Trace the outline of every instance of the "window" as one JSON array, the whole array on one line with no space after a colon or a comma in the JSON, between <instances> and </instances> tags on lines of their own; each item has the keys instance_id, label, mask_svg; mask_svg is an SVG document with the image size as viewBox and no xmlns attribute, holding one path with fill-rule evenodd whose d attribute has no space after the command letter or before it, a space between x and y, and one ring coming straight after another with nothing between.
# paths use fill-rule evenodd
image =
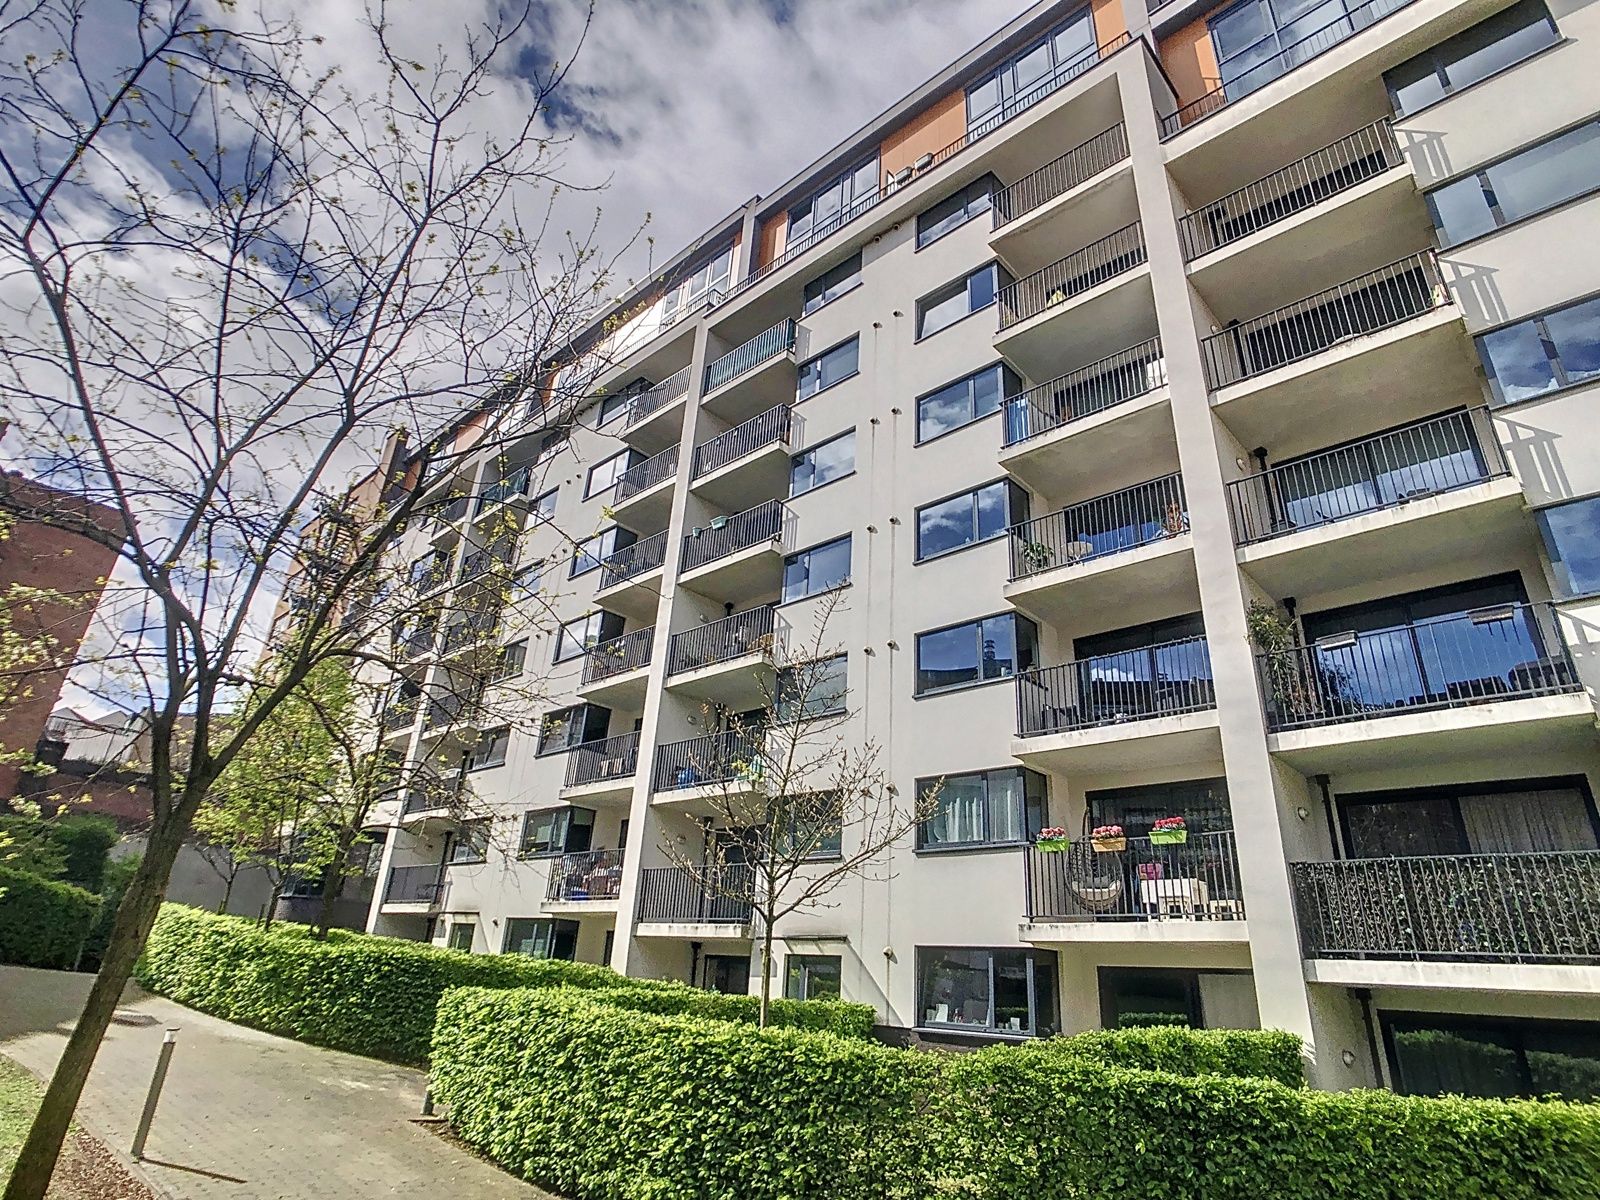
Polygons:
<instances>
[{"instance_id":1,"label":"window","mask_svg":"<svg viewBox=\"0 0 1600 1200\"><path fill-rule=\"evenodd\" d=\"M536 958L575 961L579 923L575 920L543 918L511 918L507 920L503 952L522 954Z\"/></svg>"},{"instance_id":2,"label":"window","mask_svg":"<svg viewBox=\"0 0 1600 1200\"><path fill-rule=\"evenodd\" d=\"M1384 77L1396 115L1408 114L1511 66L1559 40L1559 34L1541 0L1523 0L1447 40L1386 72Z\"/></svg>"},{"instance_id":3,"label":"window","mask_svg":"<svg viewBox=\"0 0 1600 1200\"><path fill-rule=\"evenodd\" d=\"M847 684L847 656L842 654L826 659L785 667L777 675L774 702L775 718L782 723L843 714L846 710Z\"/></svg>"},{"instance_id":4,"label":"window","mask_svg":"<svg viewBox=\"0 0 1600 1200\"><path fill-rule=\"evenodd\" d=\"M565 752L587 742L597 741L605 738L611 715L610 709L595 705L582 704L556 710L545 715L541 722L537 754L541 756Z\"/></svg>"},{"instance_id":5,"label":"window","mask_svg":"<svg viewBox=\"0 0 1600 1200\"><path fill-rule=\"evenodd\" d=\"M851 535L840 538L785 558L782 602L787 602L833 589L848 583L850 575Z\"/></svg>"},{"instance_id":6,"label":"window","mask_svg":"<svg viewBox=\"0 0 1600 1200\"><path fill-rule=\"evenodd\" d=\"M1596 815L1583 777L1441 786L1339 796L1338 809L1348 857L1356 859L1595 851L1599 846ZM1432 919L1429 908L1442 910L1450 903L1442 895L1436 902L1419 895L1413 905L1418 919Z\"/></svg>"},{"instance_id":7,"label":"window","mask_svg":"<svg viewBox=\"0 0 1600 1200\"><path fill-rule=\"evenodd\" d=\"M1569 595L1585 595L1600 591L1600 497L1591 497L1539 510L1536 515L1549 557L1563 591Z\"/></svg>"},{"instance_id":8,"label":"window","mask_svg":"<svg viewBox=\"0 0 1600 1200\"><path fill-rule=\"evenodd\" d=\"M1600 121L1592 121L1481 169L1468 176L1425 194L1436 226L1445 245L1455 245L1557 205L1595 189L1600 178Z\"/></svg>"},{"instance_id":9,"label":"window","mask_svg":"<svg viewBox=\"0 0 1600 1200\"><path fill-rule=\"evenodd\" d=\"M1102 1027L1107 1029L1164 1026L1202 1028L1206 1026L1202 1004L1201 975L1197 972L1182 969L1101 967L1098 971ZM1212 974L1207 979L1215 980L1219 976Z\"/></svg>"},{"instance_id":10,"label":"window","mask_svg":"<svg viewBox=\"0 0 1600 1200\"><path fill-rule=\"evenodd\" d=\"M855 466L855 429L844 433L794 456L791 463L790 498L798 496L853 473Z\"/></svg>"},{"instance_id":11,"label":"window","mask_svg":"<svg viewBox=\"0 0 1600 1200\"><path fill-rule=\"evenodd\" d=\"M862 257L859 252L850 258L808 282L805 287L802 316L807 315L854 288L861 282Z\"/></svg>"},{"instance_id":12,"label":"window","mask_svg":"<svg viewBox=\"0 0 1600 1200\"><path fill-rule=\"evenodd\" d=\"M554 518L558 493L558 489L552 489L537 497L531 502L530 512L533 517L540 520L549 520Z\"/></svg>"},{"instance_id":13,"label":"window","mask_svg":"<svg viewBox=\"0 0 1600 1200\"><path fill-rule=\"evenodd\" d=\"M1227 831L1233 828L1226 779L1212 778L1087 791L1085 797L1092 827L1113 824L1122 826L1128 837L1147 837L1156 820L1173 815L1184 816L1193 845L1206 833ZM1220 890L1213 886L1211 898L1223 898Z\"/></svg>"},{"instance_id":14,"label":"window","mask_svg":"<svg viewBox=\"0 0 1600 1200\"><path fill-rule=\"evenodd\" d=\"M793 250L838 228L875 200L878 193L878 160L874 157L831 181L809 199L789 210L786 238L786 250Z\"/></svg>"},{"instance_id":15,"label":"window","mask_svg":"<svg viewBox=\"0 0 1600 1200\"><path fill-rule=\"evenodd\" d=\"M602 397L596 419L596 428L602 428L627 412L636 396L648 390L651 386L648 380L638 379Z\"/></svg>"},{"instance_id":16,"label":"window","mask_svg":"<svg viewBox=\"0 0 1600 1200\"><path fill-rule=\"evenodd\" d=\"M543 561L535 561L517 570L511 579L510 600L515 603L536 597L541 588Z\"/></svg>"},{"instance_id":17,"label":"window","mask_svg":"<svg viewBox=\"0 0 1600 1200\"><path fill-rule=\"evenodd\" d=\"M797 1000L837 1000L841 998L842 960L838 955L791 955L786 956L785 998Z\"/></svg>"},{"instance_id":18,"label":"window","mask_svg":"<svg viewBox=\"0 0 1600 1200\"><path fill-rule=\"evenodd\" d=\"M1461 1095L1486 1098L1544 1097L1554 1094L1565 1100L1585 1103L1600 1099L1600 1024L1576 1022L1421 1013L1415 1014L1384 1014L1383 1024L1396 1091L1406 1095Z\"/></svg>"},{"instance_id":19,"label":"window","mask_svg":"<svg viewBox=\"0 0 1600 1200\"><path fill-rule=\"evenodd\" d=\"M992 305L999 290L1011 282L1009 275L995 263L990 263L969 275L942 288L918 301L916 337L920 340L941 331L965 317Z\"/></svg>"},{"instance_id":20,"label":"window","mask_svg":"<svg viewBox=\"0 0 1600 1200\"><path fill-rule=\"evenodd\" d=\"M474 922L451 922L447 937L447 948L468 953L472 951L476 927Z\"/></svg>"},{"instance_id":21,"label":"window","mask_svg":"<svg viewBox=\"0 0 1600 1200\"><path fill-rule=\"evenodd\" d=\"M636 538L632 531L614 526L575 543L569 577L576 578L598 568L605 559L617 551L633 544Z\"/></svg>"},{"instance_id":22,"label":"window","mask_svg":"<svg viewBox=\"0 0 1600 1200\"><path fill-rule=\"evenodd\" d=\"M1057 81L1071 78L1084 64L1097 58L1097 47L1089 7L1085 6L1070 16L1048 36L1028 48L985 78L967 89L966 102L969 136L986 133L1050 92Z\"/></svg>"},{"instance_id":23,"label":"window","mask_svg":"<svg viewBox=\"0 0 1600 1200\"><path fill-rule=\"evenodd\" d=\"M560 663L582 655L599 642L606 641L622 633L625 620L621 615L598 610L563 624L559 627L555 648L554 663Z\"/></svg>"},{"instance_id":24,"label":"window","mask_svg":"<svg viewBox=\"0 0 1600 1200\"><path fill-rule=\"evenodd\" d=\"M1409 0L1246 0L1207 21L1227 99L1236 100L1340 42L1378 18L1403 6Z\"/></svg>"},{"instance_id":25,"label":"window","mask_svg":"<svg viewBox=\"0 0 1600 1200\"><path fill-rule=\"evenodd\" d=\"M586 852L591 848L596 813L592 810L571 805L525 812L519 843L519 854L525 857Z\"/></svg>"},{"instance_id":26,"label":"window","mask_svg":"<svg viewBox=\"0 0 1600 1200\"><path fill-rule=\"evenodd\" d=\"M785 797L782 811L772 819L778 854L790 858L800 855L807 859L839 858L842 853L843 804L839 793L835 792L810 793Z\"/></svg>"},{"instance_id":27,"label":"window","mask_svg":"<svg viewBox=\"0 0 1600 1200\"><path fill-rule=\"evenodd\" d=\"M1058 1031L1055 953L1007 949L917 948L918 1009L922 1026L1023 1036L1047 1036Z\"/></svg>"},{"instance_id":28,"label":"window","mask_svg":"<svg viewBox=\"0 0 1600 1200\"><path fill-rule=\"evenodd\" d=\"M565 447L568 441L569 435L568 431L564 429L557 429L546 433L541 439L533 461L533 465L539 465L551 459Z\"/></svg>"},{"instance_id":29,"label":"window","mask_svg":"<svg viewBox=\"0 0 1600 1200\"><path fill-rule=\"evenodd\" d=\"M471 771L501 766L506 762L509 743L510 730L508 725L497 729L486 731L480 734L477 741L467 752L464 757L464 770Z\"/></svg>"},{"instance_id":30,"label":"window","mask_svg":"<svg viewBox=\"0 0 1600 1200\"><path fill-rule=\"evenodd\" d=\"M859 366L859 336L851 339L801 364L798 368L797 400L804 400L833 385L856 374Z\"/></svg>"},{"instance_id":31,"label":"window","mask_svg":"<svg viewBox=\"0 0 1600 1200\"><path fill-rule=\"evenodd\" d=\"M1510 403L1600 378L1600 296L1479 336L1476 340L1494 396L1501 402Z\"/></svg>"},{"instance_id":32,"label":"window","mask_svg":"<svg viewBox=\"0 0 1600 1200\"><path fill-rule=\"evenodd\" d=\"M691 308L708 295L726 288L731 278L733 249L731 245L709 260L667 292L662 301L662 325L672 322L681 310Z\"/></svg>"},{"instance_id":33,"label":"window","mask_svg":"<svg viewBox=\"0 0 1600 1200\"><path fill-rule=\"evenodd\" d=\"M499 681L515 677L521 674L524 669L528 642L524 639L501 647L490 677L491 681Z\"/></svg>"},{"instance_id":34,"label":"window","mask_svg":"<svg viewBox=\"0 0 1600 1200\"><path fill-rule=\"evenodd\" d=\"M974 218L990 210L993 192L997 189L997 182L993 175L985 175L917 216L916 247L920 249L944 236Z\"/></svg>"},{"instance_id":35,"label":"window","mask_svg":"<svg viewBox=\"0 0 1600 1200\"><path fill-rule=\"evenodd\" d=\"M1011 677L1019 671L1031 669L1037 661L1037 629L1033 622L1017 614L1007 613L917 635L917 694L921 695L990 680Z\"/></svg>"},{"instance_id":36,"label":"window","mask_svg":"<svg viewBox=\"0 0 1600 1200\"><path fill-rule=\"evenodd\" d=\"M1015 484L1002 480L942 501L917 509L916 554L919 561L1004 534L1008 526L1026 520L1028 511L1027 494Z\"/></svg>"},{"instance_id":37,"label":"window","mask_svg":"<svg viewBox=\"0 0 1600 1200\"><path fill-rule=\"evenodd\" d=\"M995 364L917 399L917 443L924 442L998 411L1006 394L1021 393L1021 381L1011 369L1001 364Z\"/></svg>"},{"instance_id":38,"label":"window","mask_svg":"<svg viewBox=\"0 0 1600 1200\"><path fill-rule=\"evenodd\" d=\"M995 770L919 780L917 785L919 796L934 794L937 811L917 827L917 847L921 849L1024 843L1032 840L1045 825L1047 793L1046 777L1026 768L1005 768Z\"/></svg>"},{"instance_id":39,"label":"window","mask_svg":"<svg viewBox=\"0 0 1600 1200\"><path fill-rule=\"evenodd\" d=\"M449 862L453 864L481 863L486 861L490 835L490 821L485 819L466 822L461 826L451 844Z\"/></svg>"},{"instance_id":40,"label":"window","mask_svg":"<svg viewBox=\"0 0 1600 1200\"><path fill-rule=\"evenodd\" d=\"M593 466L588 472L584 494L585 499L591 498L614 487L619 477L640 460L636 452L629 450L624 450Z\"/></svg>"}]
</instances>

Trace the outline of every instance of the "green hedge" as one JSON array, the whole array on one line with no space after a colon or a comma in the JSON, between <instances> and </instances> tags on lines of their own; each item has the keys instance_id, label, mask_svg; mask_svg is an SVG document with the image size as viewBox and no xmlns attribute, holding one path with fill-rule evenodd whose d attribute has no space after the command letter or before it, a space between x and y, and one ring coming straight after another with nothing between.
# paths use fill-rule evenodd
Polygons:
<instances>
[{"instance_id":1,"label":"green hedge","mask_svg":"<svg viewBox=\"0 0 1600 1200\"><path fill-rule=\"evenodd\" d=\"M756 1002L744 997L719 997L679 984L628 978L604 966L508 955L473 955L402 940L337 930L324 942L311 937L306 926L279 924L264 932L250 920L164 904L135 974L143 986L205 1012L271 1032L356 1053L406 1062L426 1059L438 997L449 987L536 988L563 986L590 989L624 989L629 1006L753 1021ZM773 1005L773 1021L864 1036L870 1029L874 1013L870 1006L832 1002L779 1001ZM653 1001L644 994L653 992L665 998Z\"/></svg>"},{"instance_id":2,"label":"green hedge","mask_svg":"<svg viewBox=\"0 0 1600 1200\"><path fill-rule=\"evenodd\" d=\"M461 990L444 996L433 1046L433 1087L461 1138L517 1174L579 1200L866 1198L980 1197L986 1200L1210 1200L1461 1200L1586 1200L1600 1192L1600 1108L1567 1104L1402 1097L1386 1092L1321 1093L1262 1079L1151 1071L1095 1062L1093 1055L1145 1053L1144 1049L1093 1038L1074 1052L1069 1038L1049 1047L1001 1046L961 1055L924 1054L797 1030L761 1030L735 1023L627 1012L584 992ZM1186 1056L1190 1065L1248 1056L1211 1047Z\"/></svg>"},{"instance_id":3,"label":"green hedge","mask_svg":"<svg viewBox=\"0 0 1600 1200\"><path fill-rule=\"evenodd\" d=\"M115 823L107 817L93 814L71 814L47 819L17 815L0 816L0 865L72 884L93 892L100 891L108 854L119 838Z\"/></svg>"},{"instance_id":4,"label":"green hedge","mask_svg":"<svg viewBox=\"0 0 1600 1200\"><path fill-rule=\"evenodd\" d=\"M51 968L72 968L101 903L98 896L74 885L52 881L24 871L0 867L0 963Z\"/></svg>"},{"instance_id":5,"label":"green hedge","mask_svg":"<svg viewBox=\"0 0 1600 1200\"><path fill-rule=\"evenodd\" d=\"M1240 1030L1197 1030L1173 1027L1149 1027L1096 1031L1035 1044L1042 1049L1073 1054L1107 1065L1164 1071L1181 1075L1220 1075L1271 1079L1294 1088L1305 1084L1301 1039L1283 1031Z\"/></svg>"}]
</instances>

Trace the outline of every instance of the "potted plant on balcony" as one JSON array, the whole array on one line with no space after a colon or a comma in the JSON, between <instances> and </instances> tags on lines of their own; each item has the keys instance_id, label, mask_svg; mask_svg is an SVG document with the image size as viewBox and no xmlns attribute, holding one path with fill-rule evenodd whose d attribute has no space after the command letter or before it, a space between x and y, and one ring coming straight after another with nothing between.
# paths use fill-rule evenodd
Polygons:
<instances>
[{"instance_id":1,"label":"potted plant on balcony","mask_svg":"<svg viewBox=\"0 0 1600 1200\"><path fill-rule=\"evenodd\" d=\"M1180 816L1172 816L1159 819L1153 825L1149 836L1152 845L1175 845L1187 843L1188 833L1185 820Z\"/></svg>"},{"instance_id":2,"label":"potted plant on balcony","mask_svg":"<svg viewBox=\"0 0 1600 1200\"><path fill-rule=\"evenodd\" d=\"M1093 849L1099 853L1114 853L1126 850L1126 837L1122 825L1110 824L1097 827L1091 831L1090 839Z\"/></svg>"},{"instance_id":3,"label":"potted plant on balcony","mask_svg":"<svg viewBox=\"0 0 1600 1200\"><path fill-rule=\"evenodd\" d=\"M1050 566L1054 559L1054 551L1045 543L1038 541L1030 541L1022 544L1019 549L1021 559L1030 572L1042 571Z\"/></svg>"},{"instance_id":4,"label":"potted plant on balcony","mask_svg":"<svg viewBox=\"0 0 1600 1200\"><path fill-rule=\"evenodd\" d=\"M1070 847L1070 839L1066 829L1061 827L1048 827L1040 830L1036 840L1036 846L1042 852L1064 852Z\"/></svg>"}]
</instances>

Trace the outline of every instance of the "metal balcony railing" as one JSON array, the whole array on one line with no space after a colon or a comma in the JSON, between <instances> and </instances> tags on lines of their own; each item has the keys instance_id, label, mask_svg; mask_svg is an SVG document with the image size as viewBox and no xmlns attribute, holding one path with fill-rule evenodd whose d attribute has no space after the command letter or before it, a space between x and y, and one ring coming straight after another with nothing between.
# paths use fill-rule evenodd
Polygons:
<instances>
[{"instance_id":1,"label":"metal balcony railing","mask_svg":"<svg viewBox=\"0 0 1600 1200\"><path fill-rule=\"evenodd\" d=\"M1474 704L1581 691L1568 648L1559 631L1557 610L1551 604L1506 603L1384 628L1324 636L1311 644L1256 655L1269 729L1275 731Z\"/></svg>"},{"instance_id":2,"label":"metal balcony railing","mask_svg":"<svg viewBox=\"0 0 1600 1200\"><path fill-rule=\"evenodd\" d=\"M640 741L639 731L635 731L581 744L569 752L564 787L574 787L633 778L637 770Z\"/></svg>"},{"instance_id":3,"label":"metal balcony railing","mask_svg":"<svg viewBox=\"0 0 1600 1200\"><path fill-rule=\"evenodd\" d=\"M726 731L662 745L657 750L652 779L652 791L667 792L706 785L758 780L763 772L765 757L765 732L755 729Z\"/></svg>"},{"instance_id":4,"label":"metal balcony railing","mask_svg":"<svg viewBox=\"0 0 1600 1200\"><path fill-rule=\"evenodd\" d=\"M708 364L705 369L705 389L708 393L729 383L766 362L794 351L798 327L794 319L790 318L783 321Z\"/></svg>"},{"instance_id":5,"label":"metal balcony railing","mask_svg":"<svg viewBox=\"0 0 1600 1200\"><path fill-rule=\"evenodd\" d=\"M1243 920L1245 913L1233 831L1190 833L1184 843L1153 845L1148 837L1129 837L1121 850L1098 853L1088 841L1076 841L1065 851L1051 853L1029 845L1024 856L1026 915L1030 921L1051 922Z\"/></svg>"},{"instance_id":6,"label":"metal balcony railing","mask_svg":"<svg viewBox=\"0 0 1600 1200\"><path fill-rule=\"evenodd\" d=\"M1018 580L1064 565L1074 565L1178 536L1188 530L1189 522L1181 475L1176 473L1074 504L1054 513L1009 527L1011 580Z\"/></svg>"},{"instance_id":7,"label":"metal balcony railing","mask_svg":"<svg viewBox=\"0 0 1600 1200\"><path fill-rule=\"evenodd\" d=\"M531 476L530 467L522 466L503 478L483 488L479 493L475 511L480 514L496 505L512 498L526 494Z\"/></svg>"},{"instance_id":8,"label":"metal balcony railing","mask_svg":"<svg viewBox=\"0 0 1600 1200\"><path fill-rule=\"evenodd\" d=\"M436 553L428 558L413 564L407 576L407 582L417 595L423 595L448 582L450 577L451 563L451 555L447 553Z\"/></svg>"},{"instance_id":9,"label":"metal balcony railing","mask_svg":"<svg viewBox=\"0 0 1600 1200\"><path fill-rule=\"evenodd\" d=\"M691 379L691 367L686 366L664 380L634 397L629 405L625 427L631 427L687 394Z\"/></svg>"},{"instance_id":10,"label":"metal balcony railing","mask_svg":"<svg viewBox=\"0 0 1600 1200\"><path fill-rule=\"evenodd\" d=\"M457 621L446 626L441 641L441 653L448 654L458 649L481 641L490 636L496 627L497 613L482 613Z\"/></svg>"},{"instance_id":11,"label":"metal balcony railing","mask_svg":"<svg viewBox=\"0 0 1600 1200\"><path fill-rule=\"evenodd\" d=\"M672 636L669 653L668 674L674 675L771 649L775 625L775 605L768 604L733 614L727 617Z\"/></svg>"},{"instance_id":12,"label":"metal balcony railing","mask_svg":"<svg viewBox=\"0 0 1600 1200\"><path fill-rule=\"evenodd\" d=\"M550 860L550 872L546 894L546 900L560 902L604 901L617 899L620 895L623 872L624 851L620 849L605 849L564 855Z\"/></svg>"},{"instance_id":13,"label":"metal balcony railing","mask_svg":"<svg viewBox=\"0 0 1600 1200\"><path fill-rule=\"evenodd\" d=\"M751 921L752 909L749 901L732 898L750 895L750 866L729 864L708 871L709 877L722 880L721 888L679 867L646 868L640 872L637 920L642 923L745 925Z\"/></svg>"},{"instance_id":14,"label":"metal balcony railing","mask_svg":"<svg viewBox=\"0 0 1600 1200\"><path fill-rule=\"evenodd\" d=\"M406 659L416 658L430 653L434 650L437 638L437 627L431 624L410 632L397 639L396 648L400 657Z\"/></svg>"},{"instance_id":15,"label":"metal balcony railing","mask_svg":"<svg viewBox=\"0 0 1600 1200\"><path fill-rule=\"evenodd\" d=\"M638 463L620 475L615 485L614 504L620 504L630 498L640 494L674 476L678 467L680 446L675 444L666 449Z\"/></svg>"},{"instance_id":16,"label":"metal balcony railing","mask_svg":"<svg viewBox=\"0 0 1600 1200\"><path fill-rule=\"evenodd\" d=\"M460 693L448 692L432 699L428 703L424 720L424 730L430 731L448 728L455 725L468 723L475 708L477 697Z\"/></svg>"},{"instance_id":17,"label":"metal balcony railing","mask_svg":"<svg viewBox=\"0 0 1600 1200\"><path fill-rule=\"evenodd\" d=\"M649 572L663 565L667 541L667 532L663 531L615 551L601 562L601 575L600 586L602 590Z\"/></svg>"},{"instance_id":18,"label":"metal balcony railing","mask_svg":"<svg viewBox=\"0 0 1600 1200\"><path fill-rule=\"evenodd\" d=\"M515 557L515 545L510 542L497 542L466 555L463 559L457 582L467 583L496 570L509 570Z\"/></svg>"},{"instance_id":19,"label":"metal balcony railing","mask_svg":"<svg viewBox=\"0 0 1600 1200\"><path fill-rule=\"evenodd\" d=\"M692 466L692 479L698 479L765 447L786 442L791 428L792 408L787 405L779 405L695 447Z\"/></svg>"},{"instance_id":20,"label":"metal balcony railing","mask_svg":"<svg viewBox=\"0 0 1600 1200\"><path fill-rule=\"evenodd\" d=\"M1216 389L1316 355L1343 342L1395 326L1452 303L1433 250L1413 255L1250 320L1234 324L1201 340L1201 346L1209 387Z\"/></svg>"},{"instance_id":21,"label":"metal balcony railing","mask_svg":"<svg viewBox=\"0 0 1600 1200\"><path fill-rule=\"evenodd\" d=\"M1378 511L1506 475L1508 470L1486 406L1449 413L1281 465L1227 484L1235 542L1244 545Z\"/></svg>"},{"instance_id":22,"label":"metal balcony railing","mask_svg":"<svg viewBox=\"0 0 1600 1200\"><path fill-rule=\"evenodd\" d=\"M432 518L436 528L443 529L453 526L466 515L471 503L470 497L462 494L447 501L433 513Z\"/></svg>"},{"instance_id":23,"label":"metal balcony railing","mask_svg":"<svg viewBox=\"0 0 1600 1200\"><path fill-rule=\"evenodd\" d=\"M996 193L993 198L993 225L998 228L1039 207L1099 174L1128 156L1125 126L1120 123L1089 139Z\"/></svg>"},{"instance_id":24,"label":"metal balcony railing","mask_svg":"<svg viewBox=\"0 0 1600 1200\"><path fill-rule=\"evenodd\" d=\"M1004 446L1016 445L1164 386L1167 382L1166 367L1159 338L1153 338L1007 398Z\"/></svg>"},{"instance_id":25,"label":"metal balcony railing","mask_svg":"<svg viewBox=\"0 0 1600 1200\"><path fill-rule=\"evenodd\" d=\"M385 902L436 905L440 899L444 886L439 863L391 868L384 889Z\"/></svg>"},{"instance_id":26,"label":"metal balcony railing","mask_svg":"<svg viewBox=\"0 0 1600 1200\"><path fill-rule=\"evenodd\" d=\"M1307 958L1358 958L1525 963L1600 963L1600 850L1566 851L1406 857L1291 863L1291 869L1304 953Z\"/></svg>"},{"instance_id":27,"label":"metal balcony railing","mask_svg":"<svg viewBox=\"0 0 1600 1200\"><path fill-rule=\"evenodd\" d=\"M416 696L393 700L383 714L380 722L383 732L390 733L409 728L415 723L420 706L419 700Z\"/></svg>"},{"instance_id":28,"label":"metal balcony railing","mask_svg":"<svg viewBox=\"0 0 1600 1200\"><path fill-rule=\"evenodd\" d=\"M1023 737L1078 730L1210 709L1216 704L1208 647L1203 635L1170 642L1112 653L1020 673L1016 685L1018 733Z\"/></svg>"},{"instance_id":29,"label":"metal balcony railing","mask_svg":"<svg viewBox=\"0 0 1600 1200\"><path fill-rule=\"evenodd\" d=\"M1183 215L1178 222L1186 260L1192 260L1307 209L1405 162L1388 119L1383 119L1356 131L1213 202Z\"/></svg>"},{"instance_id":30,"label":"metal balcony railing","mask_svg":"<svg viewBox=\"0 0 1600 1200\"><path fill-rule=\"evenodd\" d=\"M727 518L714 518L708 526L699 528L685 536L680 572L685 572L764 542L775 542L781 537L785 508L779 501L771 500Z\"/></svg>"},{"instance_id":31,"label":"metal balcony railing","mask_svg":"<svg viewBox=\"0 0 1600 1200\"><path fill-rule=\"evenodd\" d=\"M1000 314L999 328L1003 330L1073 298L1144 263L1147 256L1140 222L1135 222L1001 289L998 295Z\"/></svg>"},{"instance_id":32,"label":"metal balcony railing","mask_svg":"<svg viewBox=\"0 0 1600 1200\"><path fill-rule=\"evenodd\" d=\"M407 788L402 790L402 814L407 816L426 812L450 809L452 801L450 795L443 791L426 788Z\"/></svg>"},{"instance_id":33,"label":"metal balcony railing","mask_svg":"<svg viewBox=\"0 0 1600 1200\"><path fill-rule=\"evenodd\" d=\"M581 677L581 687L649 665L652 658L654 626L634 631L597 643L587 651Z\"/></svg>"},{"instance_id":34,"label":"metal balcony railing","mask_svg":"<svg viewBox=\"0 0 1600 1200\"><path fill-rule=\"evenodd\" d=\"M1369 0L1366 4L1350 5L1339 10L1339 15L1308 32L1294 26L1293 41L1286 41L1284 31L1270 30L1256 44L1241 49L1231 57L1239 61L1254 63L1249 68L1224 79L1225 83L1161 118L1162 139L1169 138L1201 119L1213 114L1295 68L1308 62L1370 26L1383 17L1403 8L1413 0Z\"/></svg>"}]
</instances>

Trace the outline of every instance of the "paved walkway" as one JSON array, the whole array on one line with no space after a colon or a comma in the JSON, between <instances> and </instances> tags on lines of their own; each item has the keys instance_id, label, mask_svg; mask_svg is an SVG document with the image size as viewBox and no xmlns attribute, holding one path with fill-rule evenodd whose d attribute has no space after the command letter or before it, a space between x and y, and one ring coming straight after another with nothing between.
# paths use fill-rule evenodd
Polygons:
<instances>
[{"instance_id":1,"label":"paved walkway","mask_svg":"<svg viewBox=\"0 0 1600 1200\"><path fill-rule=\"evenodd\" d=\"M283 1039L224 1022L131 987L120 1012L132 1020L113 1024L100 1050L77 1119L121 1156L128 1150L166 1026L179 1027L177 1048L140 1171L156 1189L175 1200L309 1200L399 1196L496 1200L554 1200L546 1193L519 1182L416 1122L425 1088L422 1072ZM0 966L0 1051L42 1077L52 1070L89 986L86 975Z\"/></svg>"}]
</instances>

